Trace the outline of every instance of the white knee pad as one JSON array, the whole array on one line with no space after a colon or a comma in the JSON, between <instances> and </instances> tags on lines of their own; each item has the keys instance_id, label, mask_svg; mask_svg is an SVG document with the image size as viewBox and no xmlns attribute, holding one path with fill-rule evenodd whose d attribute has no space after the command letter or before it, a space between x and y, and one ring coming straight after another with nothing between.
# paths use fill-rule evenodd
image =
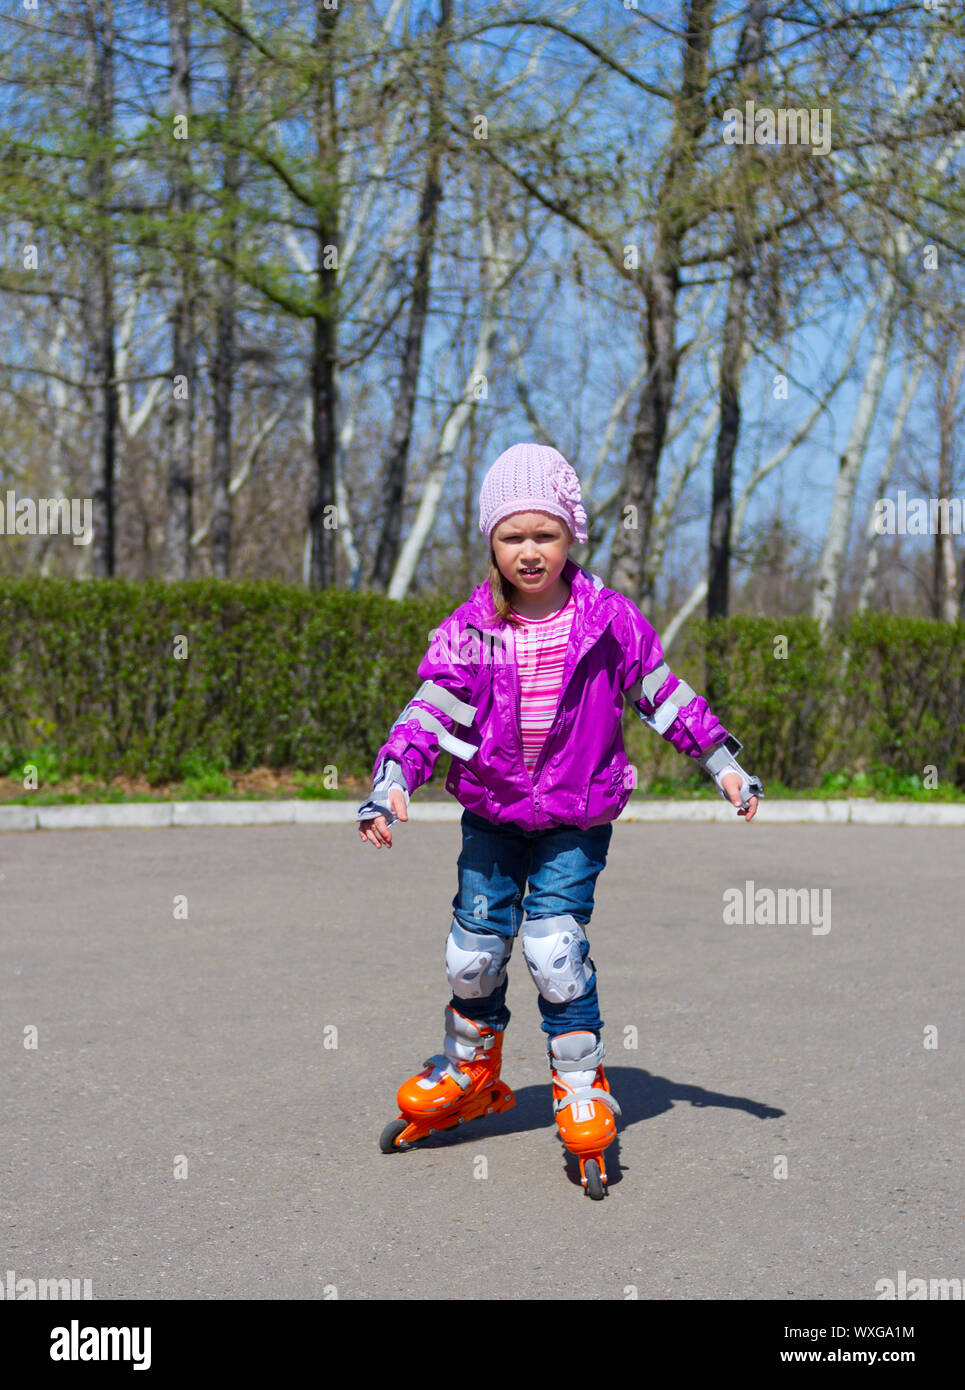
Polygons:
<instances>
[{"instance_id":1,"label":"white knee pad","mask_svg":"<svg viewBox=\"0 0 965 1390\"><path fill-rule=\"evenodd\" d=\"M499 934L467 931L454 919L447 939L445 956L447 976L454 995L462 999L488 997L506 979L507 967L512 949L512 940Z\"/></svg>"},{"instance_id":2,"label":"white knee pad","mask_svg":"<svg viewBox=\"0 0 965 1390\"><path fill-rule=\"evenodd\" d=\"M582 947L586 939L582 926L571 914L525 921L522 932L524 957L541 995L551 1003L564 1003L581 996L586 992L594 977L594 968L589 958L584 961Z\"/></svg>"}]
</instances>

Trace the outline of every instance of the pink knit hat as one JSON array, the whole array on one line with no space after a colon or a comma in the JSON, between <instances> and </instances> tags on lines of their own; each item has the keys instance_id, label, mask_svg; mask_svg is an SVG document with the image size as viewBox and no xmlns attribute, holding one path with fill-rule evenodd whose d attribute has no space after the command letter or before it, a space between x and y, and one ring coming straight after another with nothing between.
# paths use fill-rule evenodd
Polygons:
<instances>
[{"instance_id":1,"label":"pink knit hat","mask_svg":"<svg viewBox=\"0 0 965 1390\"><path fill-rule=\"evenodd\" d=\"M579 480L573 468L556 448L532 443L520 443L512 446L499 456L484 478L480 494L480 529L487 538L502 520L517 513L531 511L546 512L566 522L576 542L587 541L586 515L581 503L581 492Z\"/></svg>"}]
</instances>

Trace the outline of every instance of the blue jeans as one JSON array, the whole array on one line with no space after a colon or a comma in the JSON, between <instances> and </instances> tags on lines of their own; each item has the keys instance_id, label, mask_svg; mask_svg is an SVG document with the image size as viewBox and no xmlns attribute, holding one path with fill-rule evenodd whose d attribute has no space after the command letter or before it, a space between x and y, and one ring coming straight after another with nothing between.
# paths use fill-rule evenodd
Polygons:
<instances>
[{"instance_id":1,"label":"blue jeans","mask_svg":"<svg viewBox=\"0 0 965 1390\"><path fill-rule=\"evenodd\" d=\"M571 914L584 928L591 918L595 881L605 864L612 833L612 822L583 831L568 825L541 831L526 831L511 825L497 825L466 809L461 817L463 844L458 863L459 887L452 904L454 917L466 930L476 933L493 932L514 940L525 920ZM551 1039L568 1032L586 1029L599 1035L602 1028L595 975L582 996L559 1004L538 996L543 1030ZM510 1020L505 982L487 997L478 999L451 998L451 1006L467 1018L497 1030L504 1029ZM581 954L586 961L590 946L584 944Z\"/></svg>"}]
</instances>

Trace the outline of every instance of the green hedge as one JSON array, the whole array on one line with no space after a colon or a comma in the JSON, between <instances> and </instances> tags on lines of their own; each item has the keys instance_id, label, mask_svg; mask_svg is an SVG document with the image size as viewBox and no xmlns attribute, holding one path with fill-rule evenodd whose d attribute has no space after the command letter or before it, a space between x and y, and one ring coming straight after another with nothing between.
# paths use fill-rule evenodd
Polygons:
<instances>
[{"instance_id":1,"label":"green hedge","mask_svg":"<svg viewBox=\"0 0 965 1390\"><path fill-rule=\"evenodd\" d=\"M764 778L795 790L839 783L847 789L856 773L870 774L870 784L881 790L913 789L933 767L940 785L965 788L965 625L884 614L857 615L822 639L815 621L805 617L764 618L739 615L725 621L696 620L689 626L682 648L672 653L670 665L698 691L714 690L714 711L745 745L745 764ZM673 774L680 759L670 747L641 755L656 766L658 774ZM704 776L696 769L689 778L698 785Z\"/></svg>"},{"instance_id":2,"label":"green hedge","mask_svg":"<svg viewBox=\"0 0 965 1390\"><path fill-rule=\"evenodd\" d=\"M17 767L22 754L40 745L57 748L61 771L82 771L101 776L144 773L151 781L169 780L201 765L246 769L258 765L369 771L386 731L412 692L415 669L433 628L452 607L424 601L399 604L380 597L336 590L318 594L272 582L197 581L171 585L110 580L83 582L47 580L0 583L0 638L7 658L0 672L0 760Z\"/></svg>"},{"instance_id":3,"label":"green hedge","mask_svg":"<svg viewBox=\"0 0 965 1390\"><path fill-rule=\"evenodd\" d=\"M334 764L342 775L368 774L389 727L417 686L416 670L432 630L456 606L448 599L396 601L338 590L318 594L272 582L201 581L181 583L32 580L0 581L0 773L55 756L61 773L145 775L155 783L207 768L295 767L315 771ZM810 619L736 617L720 624L693 623L670 665L699 691L714 689L716 713L745 743L749 767L794 789L858 769L891 768L913 778L935 765L940 782L965 787L965 625L871 614L856 618L824 642ZM628 713L627 746L645 787L661 776L687 779L693 767ZM181 638L187 643L184 660L175 655ZM447 757L436 770L444 778Z\"/></svg>"}]
</instances>

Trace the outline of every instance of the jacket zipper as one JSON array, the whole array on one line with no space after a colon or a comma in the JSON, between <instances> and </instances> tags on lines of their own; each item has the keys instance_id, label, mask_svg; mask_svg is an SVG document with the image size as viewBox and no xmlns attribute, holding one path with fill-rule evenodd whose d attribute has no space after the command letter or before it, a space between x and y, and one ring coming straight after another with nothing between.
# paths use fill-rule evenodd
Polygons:
<instances>
[{"instance_id":1,"label":"jacket zipper","mask_svg":"<svg viewBox=\"0 0 965 1390\"><path fill-rule=\"evenodd\" d=\"M540 793L546 753L561 716L564 698L579 663L589 652L606 630L605 629L579 654L562 683L553 722L548 730L532 773L527 770L523 758L523 766L526 771L533 789L535 813L540 814ZM516 696L517 732L521 758L523 757L523 749L521 727L521 685L519 680L518 665L514 662ZM583 797L581 797L580 805L582 814Z\"/></svg>"},{"instance_id":2,"label":"jacket zipper","mask_svg":"<svg viewBox=\"0 0 965 1390\"><path fill-rule=\"evenodd\" d=\"M539 790L536 782L526 765L521 726L521 685L518 665L514 660L512 667L514 687L515 719L515 726L521 766L529 779L534 799L534 808L539 814Z\"/></svg>"},{"instance_id":3,"label":"jacket zipper","mask_svg":"<svg viewBox=\"0 0 965 1390\"><path fill-rule=\"evenodd\" d=\"M556 714L544 741L532 774L526 768L521 729L521 687L518 664L515 660L512 664L515 702L517 742L521 764L530 782L533 794L535 812L540 814L540 791L545 753L554 732L562 710L564 697L579 663L604 635L610 625L608 619L601 630L580 653L567 675L565 672L559 695ZM580 800L581 814L585 799L585 793Z\"/></svg>"},{"instance_id":4,"label":"jacket zipper","mask_svg":"<svg viewBox=\"0 0 965 1390\"><path fill-rule=\"evenodd\" d=\"M536 815L540 815L540 792L542 784L542 765L545 761L545 753L560 716L564 695L575 671L578 662L574 663L573 667L561 686L556 712L553 722L548 730L532 773L526 767L521 728L521 686L518 663L513 663L515 691L516 729L522 766L528 777L532 790ZM595 644L591 642L587 650Z\"/></svg>"}]
</instances>

